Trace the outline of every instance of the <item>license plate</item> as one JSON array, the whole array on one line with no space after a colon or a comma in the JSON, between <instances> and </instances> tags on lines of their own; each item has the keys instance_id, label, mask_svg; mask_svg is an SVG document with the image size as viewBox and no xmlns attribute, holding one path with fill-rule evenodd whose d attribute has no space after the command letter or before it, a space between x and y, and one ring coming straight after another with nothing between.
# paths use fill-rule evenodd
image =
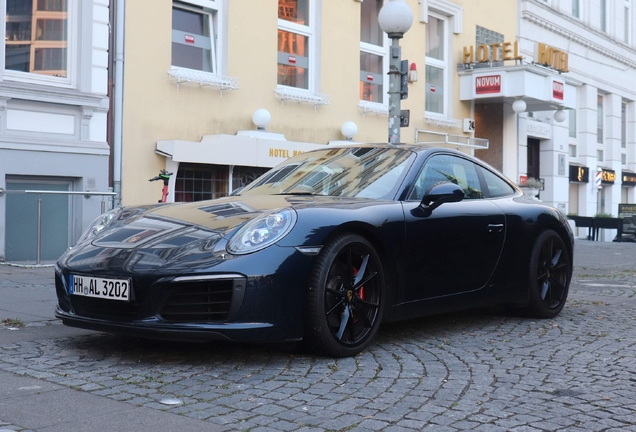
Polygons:
<instances>
[{"instance_id":1,"label":"license plate","mask_svg":"<svg viewBox=\"0 0 636 432\"><path fill-rule=\"evenodd\" d=\"M97 298L126 301L130 300L131 283L130 279L112 279L73 275L71 273L69 281L69 293L73 295Z\"/></svg>"}]
</instances>

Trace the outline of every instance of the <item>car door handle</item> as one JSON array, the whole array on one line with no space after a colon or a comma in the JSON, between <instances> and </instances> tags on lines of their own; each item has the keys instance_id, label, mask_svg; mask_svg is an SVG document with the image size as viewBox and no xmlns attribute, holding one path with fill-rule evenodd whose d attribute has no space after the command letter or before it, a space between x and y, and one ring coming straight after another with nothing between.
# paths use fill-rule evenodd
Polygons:
<instances>
[{"instance_id":1,"label":"car door handle","mask_svg":"<svg viewBox=\"0 0 636 432\"><path fill-rule=\"evenodd\" d=\"M488 224L488 232L491 233L498 233L503 232L504 226L504 224Z\"/></svg>"}]
</instances>

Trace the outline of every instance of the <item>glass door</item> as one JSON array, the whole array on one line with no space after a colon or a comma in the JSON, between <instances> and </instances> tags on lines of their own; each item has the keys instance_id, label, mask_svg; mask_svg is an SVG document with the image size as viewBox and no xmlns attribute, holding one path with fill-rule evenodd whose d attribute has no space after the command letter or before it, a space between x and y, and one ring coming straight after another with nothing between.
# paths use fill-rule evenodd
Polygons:
<instances>
[{"instance_id":1,"label":"glass door","mask_svg":"<svg viewBox=\"0 0 636 432\"><path fill-rule=\"evenodd\" d=\"M40 257L41 261L55 261L69 247L70 221L70 200L69 195L61 194L37 194L7 193L6 198L5 255L5 260L9 262L35 262L37 258L37 240L38 200L41 199L41 248ZM7 179L7 191L37 190L50 191L70 191L72 187L72 181L48 179Z\"/></svg>"}]
</instances>

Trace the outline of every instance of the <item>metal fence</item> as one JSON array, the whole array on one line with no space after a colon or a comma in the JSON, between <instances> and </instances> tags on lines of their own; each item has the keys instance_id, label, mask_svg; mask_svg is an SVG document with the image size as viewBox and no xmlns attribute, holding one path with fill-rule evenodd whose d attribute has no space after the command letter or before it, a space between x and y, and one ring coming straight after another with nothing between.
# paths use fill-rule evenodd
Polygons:
<instances>
[{"instance_id":1,"label":"metal fence","mask_svg":"<svg viewBox=\"0 0 636 432\"><path fill-rule=\"evenodd\" d=\"M89 198L91 196L102 196L101 207L101 213L106 212L106 197L113 197L117 195L115 192L97 192L75 191L58 191L36 190L7 190L0 188L0 196L7 194L26 194L49 195L76 195L85 196L85 198ZM42 200L39 196L37 206L37 234L36 257L36 264L41 264L41 229L42 209L41 211Z\"/></svg>"}]
</instances>

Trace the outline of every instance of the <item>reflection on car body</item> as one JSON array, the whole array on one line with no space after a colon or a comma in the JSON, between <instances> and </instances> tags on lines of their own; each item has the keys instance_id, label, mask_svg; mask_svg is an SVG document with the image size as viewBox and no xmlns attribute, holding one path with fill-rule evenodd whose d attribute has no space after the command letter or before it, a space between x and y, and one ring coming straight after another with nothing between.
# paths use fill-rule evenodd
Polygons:
<instances>
[{"instance_id":1,"label":"reflection on car body","mask_svg":"<svg viewBox=\"0 0 636 432\"><path fill-rule=\"evenodd\" d=\"M513 183L484 163L461 152L447 149L408 145L369 144L357 146L332 146L294 156L263 175L234 195L217 200L116 209L98 218L86 231L78 243L61 257L56 265L57 315L67 325L152 338L206 341L219 339L259 343L304 342L318 353L333 356L353 356L368 347L382 322L496 303L534 317L556 317L566 302L572 269L573 235L563 214L539 201L527 199ZM131 296L117 299L76 294L72 287L72 280L113 283L124 280Z\"/></svg>"}]
</instances>

